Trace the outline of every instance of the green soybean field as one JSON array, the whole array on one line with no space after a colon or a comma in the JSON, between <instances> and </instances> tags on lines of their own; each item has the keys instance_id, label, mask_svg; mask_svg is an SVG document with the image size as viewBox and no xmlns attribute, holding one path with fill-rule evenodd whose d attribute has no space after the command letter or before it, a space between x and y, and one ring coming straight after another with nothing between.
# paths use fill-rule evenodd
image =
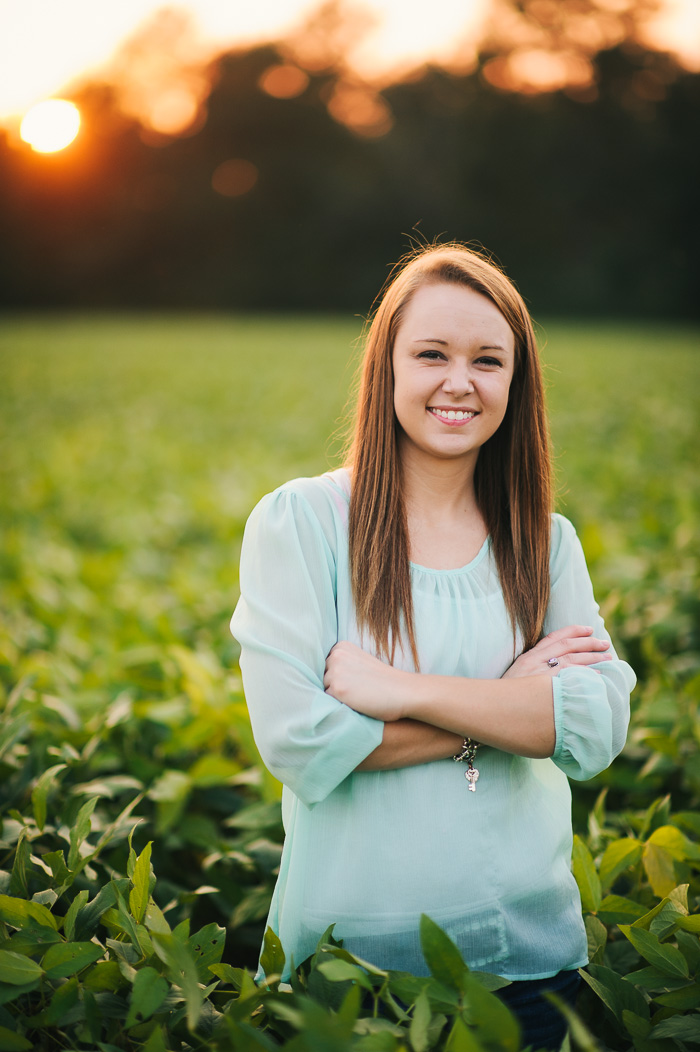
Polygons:
<instances>
[{"instance_id":1,"label":"green soybean field","mask_svg":"<svg viewBox=\"0 0 700 1052\"><path fill-rule=\"evenodd\" d=\"M448 936L426 917L420 933L430 977L388 972L353 958L327 931L312 959L296 963L292 985L279 984L285 948L268 932L262 961L266 982L252 980L281 851L280 787L262 766L252 740L229 622L238 594L238 558L245 519L260 496L289 478L319 473L339 464L363 319L313 316L41 315L0 318L0 1050L253 1050L397 1052L518 1052L520 1041L516 1021L492 993L503 981L468 970ZM579 530L599 602L618 649L638 674L628 746L607 772L574 788L574 866L581 893L591 958L568 1041L584 1049L682 1052L700 1043L700 556L699 507L700 329L675 324L545 320L538 326L549 396L559 509Z\"/></svg>"}]
</instances>

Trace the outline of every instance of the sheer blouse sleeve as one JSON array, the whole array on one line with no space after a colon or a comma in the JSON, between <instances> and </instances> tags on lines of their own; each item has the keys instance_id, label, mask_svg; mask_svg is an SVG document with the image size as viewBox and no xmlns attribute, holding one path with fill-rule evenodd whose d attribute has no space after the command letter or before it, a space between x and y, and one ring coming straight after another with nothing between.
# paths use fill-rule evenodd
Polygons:
<instances>
[{"instance_id":1,"label":"sheer blouse sleeve","mask_svg":"<svg viewBox=\"0 0 700 1052\"><path fill-rule=\"evenodd\" d=\"M269 770L309 808L321 801L349 775L382 741L383 723L358 713L324 692L323 679L326 657L337 640L336 591L336 559L333 547L306 497L289 484L262 499L250 516L244 533L240 570L241 597L231 621L231 631L241 644L241 669L254 737L262 758Z\"/></svg>"},{"instance_id":2,"label":"sheer blouse sleeve","mask_svg":"<svg viewBox=\"0 0 700 1052\"><path fill-rule=\"evenodd\" d=\"M629 664L618 658L612 645L608 652L614 659L594 665L563 668L553 680L554 711L556 743L552 761L573 780L585 780L606 769L624 746L629 719L629 696L637 680ZM551 595L544 629L545 633L570 624L592 625L594 637L610 639L595 601L582 547L572 524L561 515L554 515L552 528Z\"/></svg>"}]
</instances>

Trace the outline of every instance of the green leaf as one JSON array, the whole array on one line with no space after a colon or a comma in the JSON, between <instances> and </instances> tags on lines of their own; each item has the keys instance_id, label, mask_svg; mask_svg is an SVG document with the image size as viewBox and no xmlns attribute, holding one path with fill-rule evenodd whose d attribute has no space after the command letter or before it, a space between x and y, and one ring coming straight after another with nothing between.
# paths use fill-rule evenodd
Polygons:
<instances>
[{"instance_id":1,"label":"green leaf","mask_svg":"<svg viewBox=\"0 0 700 1052\"><path fill-rule=\"evenodd\" d=\"M22 1035L1 1025L0 1028L0 1052L31 1052L34 1047L31 1041Z\"/></svg>"},{"instance_id":2,"label":"green leaf","mask_svg":"<svg viewBox=\"0 0 700 1052\"><path fill-rule=\"evenodd\" d=\"M190 937L187 941L186 945L192 954L195 961L200 982L205 983L211 981L210 965L218 963L221 959L224 950L226 933L224 928L212 922ZM282 964L284 961L284 955L282 955Z\"/></svg>"},{"instance_id":3,"label":"green leaf","mask_svg":"<svg viewBox=\"0 0 700 1052\"><path fill-rule=\"evenodd\" d=\"M0 982L6 983L17 986L31 983L42 976L42 968L34 961L25 955L5 950L0 950Z\"/></svg>"},{"instance_id":4,"label":"green leaf","mask_svg":"<svg viewBox=\"0 0 700 1052\"><path fill-rule=\"evenodd\" d=\"M78 943L64 943L52 945L43 956L42 965L48 979L52 979L69 977L88 965L94 963L104 956L104 950L93 942L80 942Z\"/></svg>"},{"instance_id":5,"label":"green leaf","mask_svg":"<svg viewBox=\"0 0 700 1052\"><path fill-rule=\"evenodd\" d=\"M585 918L585 926L586 930L589 961L599 964L603 964L603 956L607 940L607 930L604 924L595 916L589 914Z\"/></svg>"},{"instance_id":6,"label":"green leaf","mask_svg":"<svg viewBox=\"0 0 700 1052\"><path fill-rule=\"evenodd\" d=\"M682 884L670 891L668 898L669 902L676 906L678 910L686 916L689 910L688 903L688 898L689 884Z\"/></svg>"},{"instance_id":7,"label":"green leaf","mask_svg":"<svg viewBox=\"0 0 700 1052\"><path fill-rule=\"evenodd\" d=\"M662 897L666 896L677 884L673 856L663 847L649 841L645 845L642 858L645 871L650 884L655 895Z\"/></svg>"},{"instance_id":8,"label":"green leaf","mask_svg":"<svg viewBox=\"0 0 700 1052\"><path fill-rule=\"evenodd\" d=\"M477 1039L473 1033L466 1025L463 1021L460 1016L456 1016L452 1028L448 1036L445 1046L445 1052L484 1052L484 1047Z\"/></svg>"},{"instance_id":9,"label":"green leaf","mask_svg":"<svg viewBox=\"0 0 700 1052\"><path fill-rule=\"evenodd\" d=\"M386 979L389 973L385 971L357 956L352 954L341 946L327 944L322 946L318 959L325 959L327 954L347 961L352 964L358 965L371 975L376 975Z\"/></svg>"},{"instance_id":10,"label":"green leaf","mask_svg":"<svg viewBox=\"0 0 700 1052\"><path fill-rule=\"evenodd\" d=\"M57 988L47 1009L32 1018L33 1025L44 1027L50 1027L61 1023L68 1012L78 1003L79 994L78 980L75 976Z\"/></svg>"},{"instance_id":11,"label":"green leaf","mask_svg":"<svg viewBox=\"0 0 700 1052\"><path fill-rule=\"evenodd\" d=\"M42 862L49 867L53 876L55 887L69 886L72 881L74 875L66 867L64 853L61 849L43 854L42 857Z\"/></svg>"},{"instance_id":12,"label":"green leaf","mask_svg":"<svg viewBox=\"0 0 700 1052\"><path fill-rule=\"evenodd\" d=\"M210 972L215 976L224 982L234 986L235 989L240 990L244 981L244 977L250 978L245 969L232 966L228 964L217 964L210 967Z\"/></svg>"},{"instance_id":13,"label":"green leaf","mask_svg":"<svg viewBox=\"0 0 700 1052\"><path fill-rule=\"evenodd\" d=\"M654 998L655 1002L661 1005L683 1011L700 1008L700 986L697 982L683 988L659 995Z\"/></svg>"},{"instance_id":14,"label":"green leaf","mask_svg":"<svg viewBox=\"0 0 700 1052\"><path fill-rule=\"evenodd\" d=\"M689 968L692 973L700 973L700 940L696 935L692 935L678 929L675 934L675 939L678 947L688 962Z\"/></svg>"},{"instance_id":15,"label":"green leaf","mask_svg":"<svg viewBox=\"0 0 700 1052\"><path fill-rule=\"evenodd\" d=\"M91 831L91 816L98 801L99 797L91 797L80 809L75 821L70 830L70 845L68 859L68 867L72 872L79 868L81 860L80 848Z\"/></svg>"},{"instance_id":16,"label":"green leaf","mask_svg":"<svg viewBox=\"0 0 700 1052\"><path fill-rule=\"evenodd\" d=\"M169 992L169 986L166 980L152 967L144 967L137 972L132 988L129 1009L125 1024L127 1028L134 1026L149 1019L159 1009Z\"/></svg>"},{"instance_id":17,"label":"green leaf","mask_svg":"<svg viewBox=\"0 0 700 1052\"><path fill-rule=\"evenodd\" d=\"M658 913L651 921L647 929L655 935L662 941L671 934L677 930L679 920L684 919L686 915L680 911L676 903L667 898L663 903L661 909ZM641 924L632 925L635 927L647 927Z\"/></svg>"},{"instance_id":18,"label":"green leaf","mask_svg":"<svg viewBox=\"0 0 700 1052\"><path fill-rule=\"evenodd\" d=\"M265 932L262 953L260 959L261 968L267 977L273 974L282 975L286 961L285 954L280 940L276 933L268 926Z\"/></svg>"},{"instance_id":19,"label":"green leaf","mask_svg":"<svg viewBox=\"0 0 700 1052\"><path fill-rule=\"evenodd\" d=\"M86 989L96 992L105 991L117 991L125 982L118 961L111 960L96 963L82 979L82 986Z\"/></svg>"},{"instance_id":20,"label":"green leaf","mask_svg":"<svg viewBox=\"0 0 700 1052\"><path fill-rule=\"evenodd\" d=\"M120 880L114 880L102 887L94 898L80 909L75 921L74 936L77 940L86 940L92 938L97 931L101 918L107 910L114 906L117 900L117 890L124 892L130 883L125 877Z\"/></svg>"},{"instance_id":21,"label":"green leaf","mask_svg":"<svg viewBox=\"0 0 700 1052\"><path fill-rule=\"evenodd\" d=\"M151 1033L148 1039L141 1049L141 1052L168 1052L162 1027L156 1027Z\"/></svg>"},{"instance_id":22,"label":"green leaf","mask_svg":"<svg viewBox=\"0 0 700 1052\"><path fill-rule=\"evenodd\" d=\"M655 829L648 839L648 843L661 847L677 861L684 861L688 858L688 854L696 855L692 845L680 830L670 825L665 825Z\"/></svg>"},{"instance_id":23,"label":"green leaf","mask_svg":"<svg viewBox=\"0 0 700 1052\"><path fill-rule=\"evenodd\" d=\"M190 937L190 918L186 918L178 924L172 931L173 937L179 942L184 945Z\"/></svg>"},{"instance_id":24,"label":"green leaf","mask_svg":"<svg viewBox=\"0 0 700 1052\"><path fill-rule=\"evenodd\" d=\"M676 947L661 943L654 934L643 929L627 925L620 925L619 928L641 955L651 965L668 974L688 977L689 973L686 959Z\"/></svg>"},{"instance_id":25,"label":"green leaf","mask_svg":"<svg viewBox=\"0 0 700 1052\"><path fill-rule=\"evenodd\" d=\"M144 922L145 926L149 932L156 931L168 935L171 931L170 927L162 912L155 902L151 899L146 909L144 916Z\"/></svg>"},{"instance_id":26,"label":"green leaf","mask_svg":"<svg viewBox=\"0 0 700 1052\"><path fill-rule=\"evenodd\" d=\"M670 802L670 795L654 801L647 810L643 818L639 832L639 838L643 840L647 837L648 832L659 818L661 819L660 824L666 824L669 816Z\"/></svg>"},{"instance_id":27,"label":"green leaf","mask_svg":"<svg viewBox=\"0 0 700 1052\"><path fill-rule=\"evenodd\" d=\"M37 781L31 793L34 818L39 831L43 831L45 825L47 808L47 796L49 791L53 786L57 774L67 768L67 764L64 763L53 766L45 771Z\"/></svg>"},{"instance_id":28,"label":"green leaf","mask_svg":"<svg viewBox=\"0 0 700 1052\"><path fill-rule=\"evenodd\" d=\"M27 830L23 828L18 839L15 854L11 875L9 888L10 894L22 898L28 897L28 888L26 871L30 853L29 843L27 839Z\"/></svg>"},{"instance_id":29,"label":"green leaf","mask_svg":"<svg viewBox=\"0 0 700 1052\"><path fill-rule=\"evenodd\" d=\"M370 991L374 990L371 981L365 972L358 966L339 958L331 958L318 964L318 969L324 977L333 982L352 981Z\"/></svg>"},{"instance_id":30,"label":"green leaf","mask_svg":"<svg viewBox=\"0 0 700 1052\"><path fill-rule=\"evenodd\" d=\"M481 1042L488 1046L496 1045L505 1052L516 1052L520 1047L520 1029L515 1017L501 1000L481 986L468 972L465 978L466 1012L468 1019L476 1028L476 1035Z\"/></svg>"},{"instance_id":31,"label":"green leaf","mask_svg":"<svg viewBox=\"0 0 700 1052\"><path fill-rule=\"evenodd\" d=\"M575 835L573 841L572 864L573 873L579 888L583 909L592 912L596 912L600 906L602 897L600 880L596 872L592 857L587 847L578 835Z\"/></svg>"},{"instance_id":32,"label":"green leaf","mask_svg":"<svg viewBox=\"0 0 700 1052\"><path fill-rule=\"evenodd\" d=\"M4 983L0 983L0 1006L10 1003L39 988L40 984L39 978L32 982L22 985L17 985Z\"/></svg>"},{"instance_id":33,"label":"green leaf","mask_svg":"<svg viewBox=\"0 0 700 1052\"><path fill-rule=\"evenodd\" d=\"M686 986L688 981L685 976L671 976L656 968L646 967L624 975L625 981L650 991L669 991Z\"/></svg>"},{"instance_id":34,"label":"green leaf","mask_svg":"<svg viewBox=\"0 0 700 1052\"><path fill-rule=\"evenodd\" d=\"M494 974L480 971L470 970L470 976L475 979L486 989L493 992L511 985L511 981Z\"/></svg>"},{"instance_id":35,"label":"green leaf","mask_svg":"<svg viewBox=\"0 0 700 1052\"><path fill-rule=\"evenodd\" d=\"M600 1046L576 1012L561 998L550 992L545 992L544 997L552 1003L567 1021L570 1036L576 1049L580 1052L600 1052ZM566 1049L568 1043L566 1038L561 1050Z\"/></svg>"},{"instance_id":36,"label":"green leaf","mask_svg":"<svg viewBox=\"0 0 700 1052\"><path fill-rule=\"evenodd\" d=\"M139 937L138 926L128 912L124 899L120 891L115 888L117 904L116 910L119 924L124 932L129 938L133 946L139 953L143 954L143 950Z\"/></svg>"},{"instance_id":37,"label":"green leaf","mask_svg":"<svg viewBox=\"0 0 700 1052\"><path fill-rule=\"evenodd\" d=\"M361 989L359 985L353 985L348 990L337 1013L338 1018L340 1022L345 1024L347 1028L351 1031L360 1013L361 1005Z\"/></svg>"},{"instance_id":38,"label":"green leaf","mask_svg":"<svg viewBox=\"0 0 700 1052\"><path fill-rule=\"evenodd\" d=\"M218 754L208 753L198 759L188 772L192 785L199 788L204 788L231 783L231 779L240 773L241 769L240 763Z\"/></svg>"},{"instance_id":39,"label":"green leaf","mask_svg":"<svg viewBox=\"0 0 700 1052\"><path fill-rule=\"evenodd\" d=\"M597 915L605 924L611 924L630 923L644 916L646 912L645 908L631 899L616 895L607 895L601 902Z\"/></svg>"},{"instance_id":40,"label":"green leaf","mask_svg":"<svg viewBox=\"0 0 700 1052\"><path fill-rule=\"evenodd\" d=\"M157 802L157 832L161 834L167 832L179 819L185 806L191 790L191 783L188 775L182 771L174 770L166 770L160 775L146 795Z\"/></svg>"},{"instance_id":41,"label":"green leaf","mask_svg":"<svg viewBox=\"0 0 700 1052\"><path fill-rule=\"evenodd\" d=\"M633 922L632 926L637 929L641 929L650 930L655 920L664 910L668 910L669 904L673 911L674 919L679 915L678 904L669 896L665 897L650 910L646 912L640 917Z\"/></svg>"},{"instance_id":42,"label":"green leaf","mask_svg":"<svg viewBox=\"0 0 700 1052\"><path fill-rule=\"evenodd\" d=\"M464 986L464 976L467 968L458 948L445 932L426 914L422 914L420 921L420 936L422 952L431 974L441 983L458 990L462 990Z\"/></svg>"},{"instance_id":43,"label":"green leaf","mask_svg":"<svg viewBox=\"0 0 700 1052\"><path fill-rule=\"evenodd\" d=\"M74 940L76 919L79 911L84 907L88 900L89 893L86 889L82 889L74 898L66 914L64 921L64 933L67 940L70 941Z\"/></svg>"},{"instance_id":44,"label":"green leaf","mask_svg":"<svg viewBox=\"0 0 700 1052\"><path fill-rule=\"evenodd\" d=\"M600 882L603 887L610 887L621 873L638 862L642 855L644 845L639 841L633 838L622 838L609 844L604 853L599 870Z\"/></svg>"},{"instance_id":45,"label":"green leaf","mask_svg":"<svg viewBox=\"0 0 700 1052\"><path fill-rule=\"evenodd\" d=\"M181 944L172 934L168 935L154 932L152 935L153 945L156 952L166 965L171 981L178 985L182 991L186 1003L187 1023L190 1030L195 1030L200 1016L204 995L199 986L196 964L188 947Z\"/></svg>"},{"instance_id":46,"label":"green leaf","mask_svg":"<svg viewBox=\"0 0 700 1052\"><path fill-rule=\"evenodd\" d=\"M49 945L63 941L58 932L48 928L30 926L16 932L3 944L3 949L31 956L44 952Z\"/></svg>"},{"instance_id":47,"label":"green leaf","mask_svg":"<svg viewBox=\"0 0 700 1052\"><path fill-rule=\"evenodd\" d=\"M698 837L700 837L700 813L696 812L678 812L673 815L673 822L687 829Z\"/></svg>"},{"instance_id":48,"label":"green leaf","mask_svg":"<svg viewBox=\"0 0 700 1052\"><path fill-rule=\"evenodd\" d=\"M429 1028L431 1020L431 1010L429 1000L424 989L419 995L416 1001L409 1029L410 1042L414 1052L427 1052L429 1045Z\"/></svg>"},{"instance_id":49,"label":"green leaf","mask_svg":"<svg viewBox=\"0 0 700 1052\"><path fill-rule=\"evenodd\" d=\"M642 993L610 968L600 965L591 964L584 970L579 970L582 978L600 998L618 1020L622 1023L622 1012L626 1009L643 1018L649 1018L649 1011L647 1002Z\"/></svg>"},{"instance_id":50,"label":"green leaf","mask_svg":"<svg viewBox=\"0 0 700 1052\"><path fill-rule=\"evenodd\" d=\"M689 916L679 916L676 921L676 926L684 931L695 933L700 933L700 914L696 914Z\"/></svg>"},{"instance_id":51,"label":"green leaf","mask_svg":"<svg viewBox=\"0 0 700 1052\"><path fill-rule=\"evenodd\" d=\"M651 1029L651 1025L648 1018L644 1018L627 1009L623 1009L622 1014L622 1024L635 1040L643 1040L648 1036Z\"/></svg>"},{"instance_id":52,"label":"green leaf","mask_svg":"<svg viewBox=\"0 0 700 1052\"><path fill-rule=\"evenodd\" d=\"M685 1043L700 1044L700 1016L696 1015L676 1016L664 1020L655 1026L651 1032L650 1037L655 1040L663 1038L668 1038Z\"/></svg>"},{"instance_id":53,"label":"green leaf","mask_svg":"<svg viewBox=\"0 0 700 1052\"><path fill-rule=\"evenodd\" d=\"M133 887L129 896L130 911L138 923L142 922L150 896L151 858L152 842L149 841L137 859L134 868L132 877Z\"/></svg>"}]
</instances>

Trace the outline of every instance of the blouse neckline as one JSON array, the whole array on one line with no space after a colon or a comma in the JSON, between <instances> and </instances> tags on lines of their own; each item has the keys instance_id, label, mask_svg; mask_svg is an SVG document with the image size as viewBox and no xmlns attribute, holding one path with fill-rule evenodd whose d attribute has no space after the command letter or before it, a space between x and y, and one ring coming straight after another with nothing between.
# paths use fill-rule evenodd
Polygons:
<instances>
[{"instance_id":1,"label":"blouse neckline","mask_svg":"<svg viewBox=\"0 0 700 1052\"><path fill-rule=\"evenodd\" d=\"M470 572L480 563L491 547L491 535L487 536L477 554L466 564L459 567L444 569L439 569L425 566L410 560L409 565L412 570L425 574L441 577L462 574ZM346 468L342 467L335 470L326 472L325 475L343 494L348 504L350 495L350 481L349 474Z\"/></svg>"}]
</instances>

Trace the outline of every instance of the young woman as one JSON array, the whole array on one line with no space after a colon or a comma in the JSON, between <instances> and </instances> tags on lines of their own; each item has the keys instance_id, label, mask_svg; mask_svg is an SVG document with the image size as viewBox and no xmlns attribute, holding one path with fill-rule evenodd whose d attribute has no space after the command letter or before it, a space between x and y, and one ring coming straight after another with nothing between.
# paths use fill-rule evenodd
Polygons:
<instances>
[{"instance_id":1,"label":"young woman","mask_svg":"<svg viewBox=\"0 0 700 1052\"><path fill-rule=\"evenodd\" d=\"M290 481L262 500L247 523L241 559L241 599L232 620L255 737L265 764L283 784L284 851L269 920L290 958L301 963L330 923L349 951L386 968L426 974L418 936L420 914L429 914L456 942L469 966L512 979L503 997L528 1005L544 986L571 996L587 958L579 895L570 868L572 836L568 778L587 779L606 768L624 745L634 673L616 656L596 606L581 546L569 521L551 513L549 453L541 371L530 317L519 294L502 272L479 254L457 244L428 248L408 258L390 283L368 330L353 442L345 467L320 477ZM556 1011L537 1002L538 1030L526 1030L526 1038L554 1048L564 1035Z\"/></svg>"}]
</instances>

